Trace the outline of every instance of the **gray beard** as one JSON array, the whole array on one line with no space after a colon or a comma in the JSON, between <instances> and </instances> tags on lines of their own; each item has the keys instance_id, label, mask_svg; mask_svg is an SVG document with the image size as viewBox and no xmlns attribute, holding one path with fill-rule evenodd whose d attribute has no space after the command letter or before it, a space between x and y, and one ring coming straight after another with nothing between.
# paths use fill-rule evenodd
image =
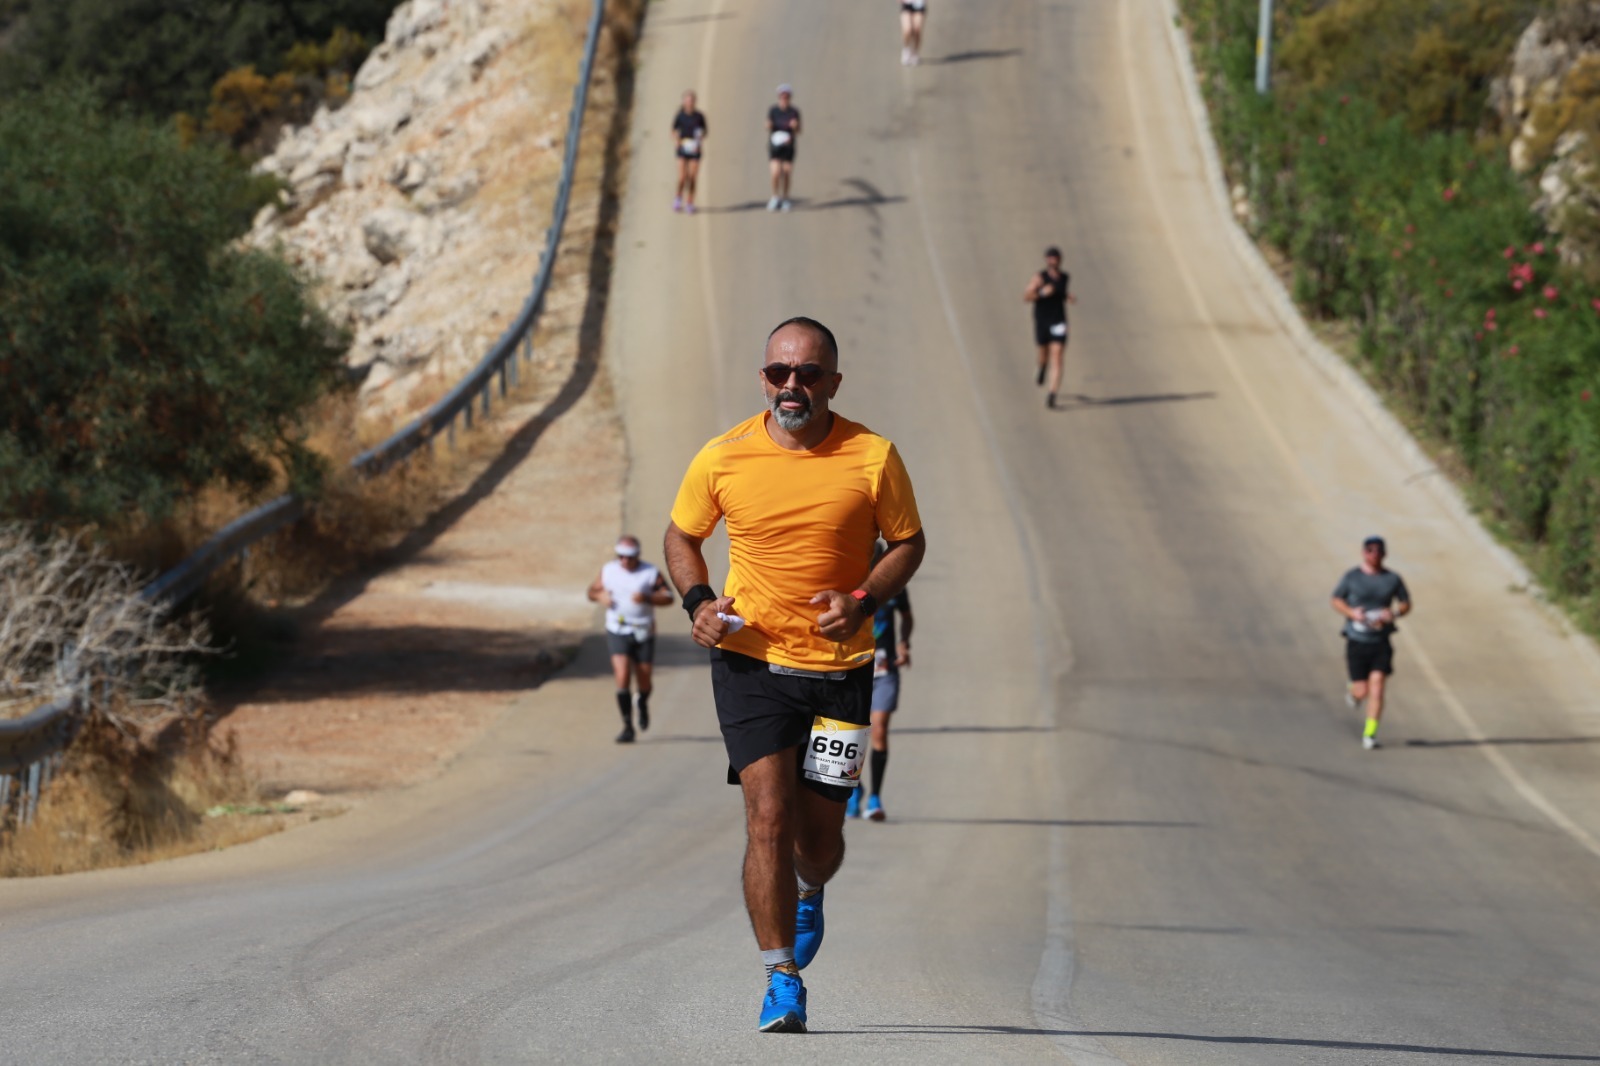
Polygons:
<instances>
[{"instance_id":1,"label":"gray beard","mask_svg":"<svg viewBox=\"0 0 1600 1066\"><path fill-rule=\"evenodd\" d=\"M789 411L780 406L785 398L793 399L794 397L780 392L769 402L769 408L776 422L786 431L793 432L801 430L812 421L816 409L806 400L807 406L800 411Z\"/></svg>"}]
</instances>

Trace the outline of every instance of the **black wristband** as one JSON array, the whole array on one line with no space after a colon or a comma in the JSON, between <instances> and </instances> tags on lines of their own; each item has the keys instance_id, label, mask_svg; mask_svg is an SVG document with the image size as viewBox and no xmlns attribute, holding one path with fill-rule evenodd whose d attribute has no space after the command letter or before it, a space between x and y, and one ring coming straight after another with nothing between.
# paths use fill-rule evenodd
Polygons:
<instances>
[{"instance_id":1,"label":"black wristband","mask_svg":"<svg viewBox=\"0 0 1600 1066\"><path fill-rule=\"evenodd\" d=\"M709 585L701 584L692 587L683 594L683 606L692 624L697 608L702 604L708 601L713 601L718 598L717 594Z\"/></svg>"}]
</instances>

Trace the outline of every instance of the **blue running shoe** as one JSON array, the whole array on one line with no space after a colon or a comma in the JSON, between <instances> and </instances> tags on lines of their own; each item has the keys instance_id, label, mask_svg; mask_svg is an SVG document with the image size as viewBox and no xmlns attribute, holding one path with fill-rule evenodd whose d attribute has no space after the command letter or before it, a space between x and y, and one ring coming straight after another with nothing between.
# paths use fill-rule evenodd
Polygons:
<instances>
[{"instance_id":1,"label":"blue running shoe","mask_svg":"<svg viewBox=\"0 0 1600 1066\"><path fill-rule=\"evenodd\" d=\"M804 1033L806 1029L806 990L800 978L781 971L774 971L769 980L769 985L764 998L759 1021L760 1032Z\"/></svg>"},{"instance_id":2,"label":"blue running shoe","mask_svg":"<svg viewBox=\"0 0 1600 1066\"><path fill-rule=\"evenodd\" d=\"M820 947L824 934L823 898L825 889L819 889L814 895L799 900L796 914L794 956L797 967L803 969L811 963Z\"/></svg>"},{"instance_id":3,"label":"blue running shoe","mask_svg":"<svg viewBox=\"0 0 1600 1066\"><path fill-rule=\"evenodd\" d=\"M879 795L870 795L866 805L865 818L875 821L883 821L887 816Z\"/></svg>"},{"instance_id":4,"label":"blue running shoe","mask_svg":"<svg viewBox=\"0 0 1600 1066\"><path fill-rule=\"evenodd\" d=\"M846 818L851 819L860 817L860 788L852 790L849 798L847 802L846 813Z\"/></svg>"}]
</instances>

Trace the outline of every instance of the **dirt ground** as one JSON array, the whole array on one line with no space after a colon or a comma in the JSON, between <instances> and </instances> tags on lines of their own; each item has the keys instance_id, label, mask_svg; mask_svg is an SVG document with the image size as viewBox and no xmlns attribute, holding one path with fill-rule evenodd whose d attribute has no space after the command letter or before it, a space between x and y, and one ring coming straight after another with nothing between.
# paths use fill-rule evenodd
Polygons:
<instances>
[{"instance_id":1,"label":"dirt ground","mask_svg":"<svg viewBox=\"0 0 1600 1066\"><path fill-rule=\"evenodd\" d=\"M218 693L222 730L236 733L243 761L267 798L306 788L350 802L378 790L415 784L435 775L504 711L517 694L537 686L570 659L581 637L595 628L595 610L583 596L619 531L627 456L611 387L599 357L618 187L624 167L627 85L606 76L597 82L586 122L585 144L557 272L522 388L469 438L470 456L454 493L432 518L364 572L343 580L293 615L293 652L248 686Z\"/></svg>"}]
</instances>

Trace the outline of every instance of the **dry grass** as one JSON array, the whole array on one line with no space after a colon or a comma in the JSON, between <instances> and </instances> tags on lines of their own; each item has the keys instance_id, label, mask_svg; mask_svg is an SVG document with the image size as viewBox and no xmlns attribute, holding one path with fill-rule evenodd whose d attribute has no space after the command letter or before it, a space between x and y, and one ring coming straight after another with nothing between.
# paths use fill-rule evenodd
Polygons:
<instances>
[{"instance_id":1,"label":"dry grass","mask_svg":"<svg viewBox=\"0 0 1600 1066\"><path fill-rule=\"evenodd\" d=\"M15 877L54 875L115 866L133 865L246 842L282 829L298 812L283 805L264 806L253 782L244 773L230 734L219 744L206 737L202 727L191 728L158 744L137 744L103 723L92 723L68 751L64 770L42 794L36 818L27 826L9 826L0 836L0 876Z\"/></svg>"}]
</instances>

